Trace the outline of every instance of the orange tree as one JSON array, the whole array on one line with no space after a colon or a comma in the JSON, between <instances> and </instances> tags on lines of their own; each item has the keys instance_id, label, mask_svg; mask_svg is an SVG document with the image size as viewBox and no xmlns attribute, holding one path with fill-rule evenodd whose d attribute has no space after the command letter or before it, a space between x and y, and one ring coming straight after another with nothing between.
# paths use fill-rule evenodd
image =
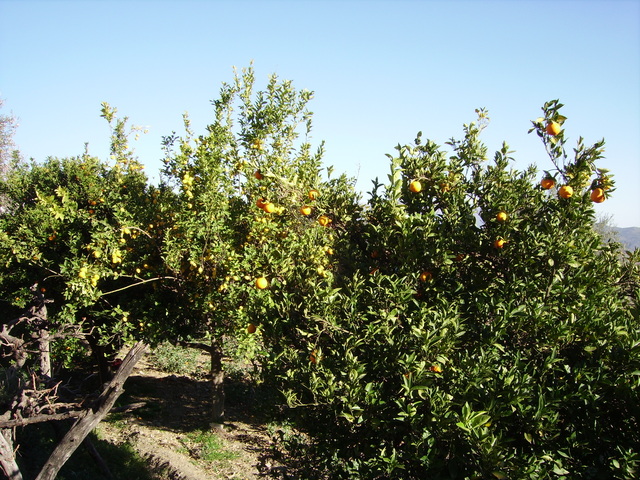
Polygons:
<instances>
[{"instance_id":1,"label":"orange tree","mask_svg":"<svg viewBox=\"0 0 640 480\"><path fill-rule=\"evenodd\" d=\"M251 67L236 74L232 83L224 83L214 103L214 121L206 127L206 133L195 136L185 115L185 134L181 137L174 134L165 138L165 180L177 194L171 228L166 233L163 250L166 267L177 280L166 285L174 291L180 308L173 321L183 326L176 331L177 338L198 335L209 339L206 349L211 353L213 420L220 421L224 415L223 367L224 338L234 338L255 349L264 344L277 356L296 336L296 322L306 309L312 310L319 291L330 287L333 276L333 232L339 223L335 215L336 208L355 216L358 210L352 185L345 177L323 179L321 173L322 145L313 151L310 144L311 114L307 107L312 92L294 89L291 83L271 76L265 90L254 91L254 73Z\"/></svg>"},{"instance_id":2,"label":"orange tree","mask_svg":"<svg viewBox=\"0 0 640 480\"><path fill-rule=\"evenodd\" d=\"M41 344L48 337L56 364L63 364L82 352L81 345L88 343L104 376L123 339L132 335L136 337L146 336L148 320L154 309L148 305L149 282L158 276L150 268L161 259L159 247L153 227L162 196L171 193L148 186L141 164L134 158L127 145L126 119L115 119L115 110L104 103L102 113L112 127L112 166L86 154L66 159L49 158L43 163L22 163L9 172L1 187L7 201L6 210L0 218L0 258L2 262L0 281L3 322L10 322L23 312L35 306L45 307L40 319L32 325L28 322L18 322L17 328L28 336L33 333ZM41 373L46 377L51 376L51 368L41 365ZM132 286L139 287L133 294Z\"/></svg>"},{"instance_id":3,"label":"orange tree","mask_svg":"<svg viewBox=\"0 0 640 480\"><path fill-rule=\"evenodd\" d=\"M449 152L418 135L413 145L398 146L387 185L376 184L361 215L350 216L334 234L335 275L329 288L317 285L285 319L279 313L280 305L288 305L286 296L276 299L265 318L287 324L276 331L283 338L280 350L267 364L315 442L307 477L330 473L336 478L634 478L640 470L639 399L640 343L638 324L638 252L621 262L616 245L603 244L593 228L592 190L613 191L613 179L594 165L601 158L604 141L587 148L580 138L571 158L567 156L559 102L545 103L543 117L533 122L533 129L542 139L554 168L544 172L542 180L533 166L523 171L514 170L507 144L490 159L478 136L489 121L486 112L479 109L477 121L464 126L464 139L449 141ZM571 187L572 195L561 194L563 186Z\"/></svg>"}]
</instances>

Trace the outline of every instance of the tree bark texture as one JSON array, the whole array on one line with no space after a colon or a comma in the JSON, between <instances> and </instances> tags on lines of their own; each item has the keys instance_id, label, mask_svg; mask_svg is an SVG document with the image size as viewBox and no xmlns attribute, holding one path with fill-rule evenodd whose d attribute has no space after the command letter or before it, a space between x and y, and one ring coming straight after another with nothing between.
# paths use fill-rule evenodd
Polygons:
<instances>
[{"instance_id":1,"label":"tree bark texture","mask_svg":"<svg viewBox=\"0 0 640 480\"><path fill-rule=\"evenodd\" d=\"M224 386L224 374L222 364L223 353L221 344L219 340L213 338L210 351L211 359L212 395L212 419L213 423L223 423L224 421L225 395Z\"/></svg>"},{"instance_id":2,"label":"tree bark texture","mask_svg":"<svg viewBox=\"0 0 640 480\"><path fill-rule=\"evenodd\" d=\"M7 479L12 480L22 480L23 478L15 459L12 437L12 431L8 429L0 431L0 466Z\"/></svg>"}]
</instances>

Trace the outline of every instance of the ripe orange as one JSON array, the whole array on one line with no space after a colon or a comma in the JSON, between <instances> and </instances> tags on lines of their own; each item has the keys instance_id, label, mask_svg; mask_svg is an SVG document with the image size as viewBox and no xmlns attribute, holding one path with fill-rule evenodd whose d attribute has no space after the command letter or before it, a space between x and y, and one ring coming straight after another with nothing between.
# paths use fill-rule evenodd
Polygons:
<instances>
[{"instance_id":1,"label":"ripe orange","mask_svg":"<svg viewBox=\"0 0 640 480\"><path fill-rule=\"evenodd\" d=\"M542 181L540 183L541 187L546 190L553 188L555 185L555 180L552 178L547 178L549 177L542 179Z\"/></svg>"},{"instance_id":2,"label":"ripe orange","mask_svg":"<svg viewBox=\"0 0 640 480\"><path fill-rule=\"evenodd\" d=\"M421 273L419 279L423 282L427 282L432 280L433 279L433 275L432 273L428 271L425 271Z\"/></svg>"},{"instance_id":3,"label":"ripe orange","mask_svg":"<svg viewBox=\"0 0 640 480\"><path fill-rule=\"evenodd\" d=\"M250 323L249 323L247 327L247 333L252 334L256 332L256 326L254 324Z\"/></svg>"},{"instance_id":4,"label":"ripe orange","mask_svg":"<svg viewBox=\"0 0 640 480\"><path fill-rule=\"evenodd\" d=\"M506 242L504 239L500 238L498 239L496 239L493 243L494 248L499 249L503 248Z\"/></svg>"},{"instance_id":5,"label":"ripe orange","mask_svg":"<svg viewBox=\"0 0 640 480\"><path fill-rule=\"evenodd\" d=\"M377 250L373 250L370 255L372 259L378 258L379 254L379 251Z\"/></svg>"},{"instance_id":6,"label":"ripe orange","mask_svg":"<svg viewBox=\"0 0 640 480\"><path fill-rule=\"evenodd\" d=\"M276 208L274 204L272 202L268 202L264 204L263 210L268 213L272 213L274 212Z\"/></svg>"},{"instance_id":7,"label":"ripe orange","mask_svg":"<svg viewBox=\"0 0 640 480\"><path fill-rule=\"evenodd\" d=\"M568 185L564 185L559 189L558 194L559 196L564 199L568 199L573 196L574 191L572 187Z\"/></svg>"},{"instance_id":8,"label":"ripe orange","mask_svg":"<svg viewBox=\"0 0 640 480\"><path fill-rule=\"evenodd\" d=\"M436 373L440 373L442 372L442 368L438 365L434 365L430 367L430 371Z\"/></svg>"},{"instance_id":9,"label":"ripe orange","mask_svg":"<svg viewBox=\"0 0 640 480\"><path fill-rule=\"evenodd\" d=\"M591 192L590 199L595 203L600 203L604 202L605 198L603 189L599 187L597 187Z\"/></svg>"},{"instance_id":10,"label":"ripe orange","mask_svg":"<svg viewBox=\"0 0 640 480\"><path fill-rule=\"evenodd\" d=\"M310 200L315 200L319 195L319 194L318 190L314 189L313 189L309 191L308 196Z\"/></svg>"},{"instance_id":11,"label":"ripe orange","mask_svg":"<svg viewBox=\"0 0 640 480\"><path fill-rule=\"evenodd\" d=\"M422 189L421 181L415 180L411 182L409 186L410 191L414 193L419 193Z\"/></svg>"},{"instance_id":12,"label":"ripe orange","mask_svg":"<svg viewBox=\"0 0 640 480\"><path fill-rule=\"evenodd\" d=\"M504 222L506 221L508 217L506 212L502 211L496 215L496 220L499 222Z\"/></svg>"},{"instance_id":13,"label":"ripe orange","mask_svg":"<svg viewBox=\"0 0 640 480\"><path fill-rule=\"evenodd\" d=\"M263 198L259 198L256 202L256 206L261 209L265 209L264 208L266 204L266 200Z\"/></svg>"},{"instance_id":14,"label":"ripe orange","mask_svg":"<svg viewBox=\"0 0 640 480\"><path fill-rule=\"evenodd\" d=\"M266 289L269 285L269 281L264 277L260 277L256 279L255 284L256 288L261 289Z\"/></svg>"},{"instance_id":15,"label":"ripe orange","mask_svg":"<svg viewBox=\"0 0 640 480\"><path fill-rule=\"evenodd\" d=\"M305 206L307 205L304 206L300 208L300 213L305 216L311 215L312 209L310 206Z\"/></svg>"},{"instance_id":16,"label":"ripe orange","mask_svg":"<svg viewBox=\"0 0 640 480\"><path fill-rule=\"evenodd\" d=\"M262 180L264 177L260 170L256 170L254 174L254 177L258 180Z\"/></svg>"},{"instance_id":17,"label":"ripe orange","mask_svg":"<svg viewBox=\"0 0 640 480\"><path fill-rule=\"evenodd\" d=\"M561 126L559 123L551 121L547 124L546 129L545 129L548 134L552 136L555 136L559 134L561 130Z\"/></svg>"},{"instance_id":18,"label":"ripe orange","mask_svg":"<svg viewBox=\"0 0 640 480\"><path fill-rule=\"evenodd\" d=\"M327 226L330 222L331 224L331 219L328 217L324 215L320 215L322 216L318 217L318 223L322 226Z\"/></svg>"}]
</instances>

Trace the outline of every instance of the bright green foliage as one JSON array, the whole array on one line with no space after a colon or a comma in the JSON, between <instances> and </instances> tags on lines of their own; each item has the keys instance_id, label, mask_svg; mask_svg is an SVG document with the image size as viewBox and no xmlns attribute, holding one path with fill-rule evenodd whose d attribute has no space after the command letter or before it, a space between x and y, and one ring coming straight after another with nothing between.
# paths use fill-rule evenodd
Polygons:
<instances>
[{"instance_id":1,"label":"bright green foliage","mask_svg":"<svg viewBox=\"0 0 640 480\"><path fill-rule=\"evenodd\" d=\"M180 281L182 318L193 323L195 330L219 338L224 334L243 335L250 322L260 329L273 328L277 320L266 314L275 306L273 299L294 290L300 298L313 295L313 289L331 278L328 250L332 243L331 229L320 226L317 221L322 214L334 220L331 205L345 200L353 189L344 178L326 181L320 178L322 147L313 153L309 139L311 114L306 106L312 95L308 90L296 91L289 82L272 77L264 91L253 92L253 71L250 67L237 76L232 84L223 84L218 101L213 102L215 121L207 127L207 134L195 137L185 116L186 137L180 138L174 135L165 139L166 155L164 172L168 182L179 191L179 202L175 212L173 228L167 235L165 245L166 264ZM254 286L258 277L267 278L269 288L261 290ZM312 206L312 214L306 217L299 212L303 204ZM309 192L314 189L320 192L316 199L309 198ZM273 211L258 206L272 203Z\"/></svg>"},{"instance_id":2,"label":"bright green foliage","mask_svg":"<svg viewBox=\"0 0 640 480\"><path fill-rule=\"evenodd\" d=\"M114 354L120 342L128 336L138 337L145 336L145 316L150 311L139 299L149 299L144 284L152 278L150 273L142 270L144 264L160 257L153 232L149 232L154 216L154 199L161 193L147 185L147 177L141 172L142 166L130 155L121 137L125 120L118 120L114 130L113 156L116 165L110 166L88 155L65 159L50 158L41 164L34 163L17 165L1 184L2 194L8 199L7 212L0 216L0 259L2 266L0 288L5 322L15 317L26 308L42 302L46 302L47 316L45 324L28 326L37 329L45 328L61 338L53 344L54 360L63 361L80 350L77 338L85 335L95 353L109 347L105 353ZM134 286L139 289L134 293L129 289Z\"/></svg>"},{"instance_id":3,"label":"bright green foliage","mask_svg":"<svg viewBox=\"0 0 640 480\"><path fill-rule=\"evenodd\" d=\"M593 229L594 214L587 187L603 148L600 143L586 150L580 142L574 160L564 157L564 139L556 137L550 153L560 176L573 183L576 194L568 200L539 188L535 170L513 171L506 144L490 161L478 135L488 120L484 111L479 111L479 121L465 126L464 140L450 142L451 154L429 141L398 147L388 184L381 193L375 188L363 219L350 224L335 246L343 275L335 280L340 289L319 291L303 304L306 315L284 320L291 328L281 330L289 346L272 366L284 367L280 378L292 405L296 405L317 443L316 456L337 477L379 478L634 478L640 467L639 405L640 337L638 326L638 254L621 264L614 246L601 244ZM412 193L407 186L414 179L421 180L422 192ZM501 210L508 214L506 222L495 219Z\"/></svg>"},{"instance_id":4,"label":"bright green foliage","mask_svg":"<svg viewBox=\"0 0 640 480\"><path fill-rule=\"evenodd\" d=\"M613 192L614 182L606 170L597 168L605 142L588 147L579 139L571 157L566 154L565 119L558 101L548 102L532 128L541 138L553 167L538 175L535 167L515 171L507 144L490 158L479 137L489 121L485 110L478 110L478 121L465 125L463 140L450 140L446 149L418 135L413 144L397 147L387 184L376 183L365 205L348 179L321 176L323 146L311 151L311 113L306 106L313 95L273 76L263 91L255 91L251 67L236 75L213 103L214 118L204 134L195 136L185 115L185 135L165 138L164 186L150 188L127 148L125 124L106 103L102 115L113 125L112 168L86 156L16 169L0 191L12 199L10 215L0 215L0 259L4 267L0 282L4 305L24 308L33 294L28 288L44 288L54 324L93 328L102 339L131 334L171 341L192 335L210 337L214 383L221 387L222 339L229 336L245 352L262 352L263 378L281 389L313 442L306 479L325 474L331 478L614 478L633 479L640 473L640 405L639 252L622 259L615 244L603 244L593 228L592 188ZM573 187L573 197L561 198L557 191L563 184ZM556 179L556 187L544 190L539 177ZM552 119L564 128L552 135L545 128ZM417 194L408 187L416 179L422 186ZM72 338L60 347L75 349Z\"/></svg>"}]
</instances>

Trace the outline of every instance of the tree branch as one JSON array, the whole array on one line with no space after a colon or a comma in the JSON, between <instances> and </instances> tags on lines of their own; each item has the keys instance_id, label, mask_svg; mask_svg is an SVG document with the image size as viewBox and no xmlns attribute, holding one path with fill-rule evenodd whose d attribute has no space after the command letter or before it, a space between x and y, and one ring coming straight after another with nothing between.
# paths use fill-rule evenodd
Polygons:
<instances>
[{"instance_id":1,"label":"tree branch","mask_svg":"<svg viewBox=\"0 0 640 480\"><path fill-rule=\"evenodd\" d=\"M83 416L78 419L56 447L38 475L35 480L54 480L59 470L86 437L112 408L117 399L123 391L123 384L130 375L135 365L144 354L148 346L139 341L129 352L123 361L118 371L109 384L104 390L92 408Z\"/></svg>"}]
</instances>

